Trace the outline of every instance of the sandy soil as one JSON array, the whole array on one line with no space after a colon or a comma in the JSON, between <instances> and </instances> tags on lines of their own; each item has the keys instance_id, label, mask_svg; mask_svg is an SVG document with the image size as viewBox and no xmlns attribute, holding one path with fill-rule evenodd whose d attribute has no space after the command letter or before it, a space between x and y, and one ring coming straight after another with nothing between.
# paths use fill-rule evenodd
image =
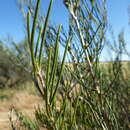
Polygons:
<instances>
[{"instance_id":1,"label":"sandy soil","mask_svg":"<svg viewBox=\"0 0 130 130\"><path fill-rule=\"evenodd\" d=\"M34 118L34 107L40 104L44 105L43 104L43 102L41 98L37 96L30 94L26 92L19 92L15 94L11 99L4 101L0 101L0 130L11 130L10 124L9 121L10 108L14 108L12 107L16 108L16 109L24 114L28 115L30 118ZM13 116L13 120L16 120L16 116L15 115L11 115Z\"/></svg>"}]
</instances>

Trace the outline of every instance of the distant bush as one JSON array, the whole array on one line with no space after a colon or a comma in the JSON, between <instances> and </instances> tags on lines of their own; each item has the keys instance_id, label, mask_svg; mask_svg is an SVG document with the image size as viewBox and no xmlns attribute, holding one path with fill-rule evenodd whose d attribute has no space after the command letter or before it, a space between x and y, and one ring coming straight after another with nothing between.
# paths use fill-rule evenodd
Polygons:
<instances>
[{"instance_id":1,"label":"distant bush","mask_svg":"<svg viewBox=\"0 0 130 130\"><path fill-rule=\"evenodd\" d=\"M30 80L31 80L31 74L28 70L27 72L26 69L29 65L28 63L23 63L27 61L26 56L23 60L22 57L23 56L18 56L15 52L18 50L13 51L15 50L11 49L11 47L7 47L2 41L0 44L0 88L14 87L18 86L18 85ZM22 59L18 59L18 57L20 58ZM24 66L24 67L21 66L25 65Z\"/></svg>"}]
</instances>

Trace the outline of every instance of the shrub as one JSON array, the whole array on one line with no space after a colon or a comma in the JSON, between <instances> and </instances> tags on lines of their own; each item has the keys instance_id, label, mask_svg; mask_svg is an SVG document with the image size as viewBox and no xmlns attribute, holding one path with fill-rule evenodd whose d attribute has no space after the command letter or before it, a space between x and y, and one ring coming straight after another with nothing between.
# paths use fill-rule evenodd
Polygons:
<instances>
[{"instance_id":1,"label":"shrub","mask_svg":"<svg viewBox=\"0 0 130 130\"><path fill-rule=\"evenodd\" d=\"M42 97L45 102L45 109L38 107L36 110L35 115L38 125L41 127L49 129L100 129L107 130L112 129L116 130L123 129L129 129L128 102L128 84L124 81L122 73L122 65L120 59L122 53L120 53L122 49L119 45L119 51L115 60L108 65L103 65L99 62L99 58L103 48L106 41L105 36L107 22L106 17L106 5L105 1L100 1L102 2L91 0L92 1L79 0L81 1L71 0L64 0L64 3L69 12L69 25L68 34L65 41L62 40L62 36L63 32L62 25L59 25L58 29L55 34L56 38L54 39L55 43L53 49L53 46L47 46L47 53L46 57L47 61L46 65L42 64L42 60L44 52L46 48L46 41L48 37L48 30L49 24L48 22L53 2L53 0L50 0L50 2L45 21L37 35L36 30L38 27L38 20L40 4L40 0L37 0L36 6L33 15L28 8L27 19L27 30L28 44L30 51L30 55L32 64L33 72L33 78L35 85L39 91ZM59 50L59 44L65 45L64 53L62 61L58 60ZM67 61L65 59L67 55L70 57L70 63L64 63ZM26 122L24 126L29 125ZM119 40L120 43L120 37Z\"/></svg>"}]
</instances>

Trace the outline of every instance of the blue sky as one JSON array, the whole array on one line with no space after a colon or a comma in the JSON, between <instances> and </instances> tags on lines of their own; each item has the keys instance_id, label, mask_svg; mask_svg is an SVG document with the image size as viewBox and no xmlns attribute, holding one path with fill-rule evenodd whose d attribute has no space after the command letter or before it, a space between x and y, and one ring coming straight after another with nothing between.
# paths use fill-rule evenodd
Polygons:
<instances>
[{"instance_id":1,"label":"blue sky","mask_svg":"<svg viewBox=\"0 0 130 130\"><path fill-rule=\"evenodd\" d=\"M7 35L13 36L12 37L16 40L21 40L23 37L23 26L22 17L20 17L18 8L16 6L16 1L12 0L1 0L0 9L0 39L3 39L7 37Z\"/></svg>"},{"instance_id":2,"label":"blue sky","mask_svg":"<svg viewBox=\"0 0 130 130\"><path fill-rule=\"evenodd\" d=\"M130 14L128 14L128 8L130 5L130 0L107 0L107 6L108 20L109 24L113 25L112 26L113 32L114 30L115 37L117 37L119 33L123 30L124 30L124 36L127 43L127 49L130 50L130 26L129 24ZM123 60L130 60L130 58L129 58L125 55L123 55ZM109 54L110 56L110 52L108 52L108 54L105 58L105 54L102 59L105 59Z\"/></svg>"},{"instance_id":3,"label":"blue sky","mask_svg":"<svg viewBox=\"0 0 130 130\"><path fill-rule=\"evenodd\" d=\"M23 20L20 12L17 6L17 0L1 0L0 9L0 40L2 39L6 39L9 34L15 41L19 41L23 39L24 39L24 35L25 31ZM130 6L130 0L107 0L108 18L109 23L112 25L115 35L117 36L118 32L119 33L123 28L125 32L125 38L128 43L128 47L130 51L130 43L129 45L130 39L130 27L128 24L128 18L129 20L128 13L128 6ZM66 27L67 27L66 22L67 24L67 11L62 3L62 0L54 0L54 4L52 13L51 18L54 22L59 24L61 23ZM43 4L45 8L44 10L43 8L44 13L47 8L48 2L47 0L43 0ZM124 57L124 59L127 59L127 57Z\"/></svg>"}]
</instances>

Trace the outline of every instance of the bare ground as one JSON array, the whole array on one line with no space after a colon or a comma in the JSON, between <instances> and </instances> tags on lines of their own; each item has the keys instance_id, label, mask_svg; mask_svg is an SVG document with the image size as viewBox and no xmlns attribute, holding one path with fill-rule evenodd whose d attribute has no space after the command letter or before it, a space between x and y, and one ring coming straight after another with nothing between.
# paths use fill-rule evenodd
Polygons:
<instances>
[{"instance_id":1,"label":"bare ground","mask_svg":"<svg viewBox=\"0 0 130 130\"><path fill-rule=\"evenodd\" d=\"M9 120L10 108L14 108L12 107L16 108L16 109L24 114L28 115L30 118L34 118L34 107L39 104L43 104L43 100L39 97L35 95L31 94L27 93L29 92L20 91L22 92L17 92L17 93L13 95L14 96L9 99L10 100L0 101L0 130L11 130L11 128ZM13 120L16 120L16 118L17 117L13 116Z\"/></svg>"}]
</instances>

